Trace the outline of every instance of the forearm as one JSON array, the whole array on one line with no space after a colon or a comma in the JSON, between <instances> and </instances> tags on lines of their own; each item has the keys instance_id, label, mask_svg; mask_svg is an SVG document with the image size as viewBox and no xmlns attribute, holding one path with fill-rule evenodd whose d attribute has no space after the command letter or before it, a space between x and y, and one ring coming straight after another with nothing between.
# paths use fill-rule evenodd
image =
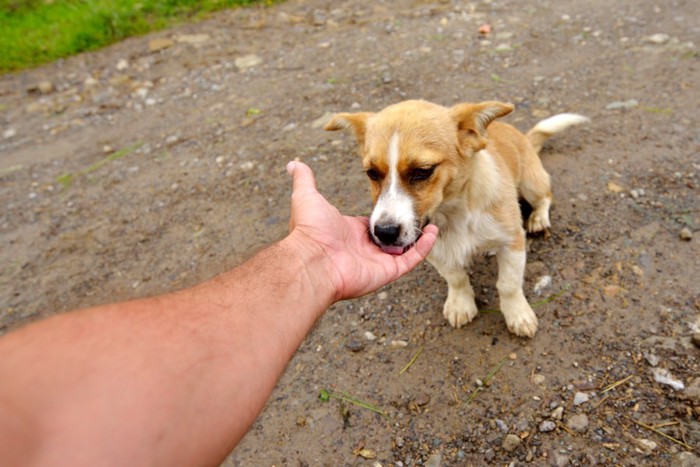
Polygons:
<instances>
[{"instance_id":1,"label":"forearm","mask_svg":"<svg viewBox=\"0 0 700 467\"><path fill-rule=\"evenodd\" d=\"M300 247L300 243L288 239L261 252L241 267L191 289L160 297L69 313L22 329L0 339L0 413L15 418L5 423L16 427L13 439L0 439L0 457L7 459L11 448L20 461L32 453L38 463L113 463L118 465L191 463L200 465L220 461L243 435L260 410L284 368L319 315L331 304L334 294L320 253ZM18 440L30 440L22 446Z\"/></svg>"}]
</instances>

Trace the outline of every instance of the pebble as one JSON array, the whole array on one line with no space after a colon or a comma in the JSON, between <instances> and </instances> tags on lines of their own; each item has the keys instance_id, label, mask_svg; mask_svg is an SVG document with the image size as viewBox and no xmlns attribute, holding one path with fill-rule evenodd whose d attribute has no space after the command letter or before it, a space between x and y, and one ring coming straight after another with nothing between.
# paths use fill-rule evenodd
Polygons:
<instances>
[{"instance_id":1,"label":"pebble","mask_svg":"<svg viewBox=\"0 0 700 467\"><path fill-rule=\"evenodd\" d=\"M121 59L117 62L116 67L116 69L119 71L123 71L129 68L129 64L127 60L125 59Z\"/></svg>"},{"instance_id":2,"label":"pebble","mask_svg":"<svg viewBox=\"0 0 700 467\"><path fill-rule=\"evenodd\" d=\"M699 348L700 348L700 332L695 332L697 333L692 334L691 340L694 345Z\"/></svg>"},{"instance_id":3,"label":"pebble","mask_svg":"<svg viewBox=\"0 0 700 467\"><path fill-rule=\"evenodd\" d=\"M37 86L38 91L42 94L46 95L52 93L55 89L55 88L52 82L48 81L41 81Z\"/></svg>"},{"instance_id":4,"label":"pebble","mask_svg":"<svg viewBox=\"0 0 700 467\"><path fill-rule=\"evenodd\" d=\"M426 467L440 467L442 460L442 456L440 452L437 452L430 455L425 464Z\"/></svg>"},{"instance_id":5,"label":"pebble","mask_svg":"<svg viewBox=\"0 0 700 467\"><path fill-rule=\"evenodd\" d=\"M345 347L349 350L353 352L358 352L362 351L365 347L365 343L361 341L357 340L351 340L347 342L346 341Z\"/></svg>"},{"instance_id":6,"label":"pebble","mask_svg":"<svg viewBox=\"0 0 700 467\"><path fill-rule=\"evenodd\" d=\"M17 134L17 130L14 128L7 128L3 133L3 138L5 139L9 139L13 137Z\"/></svg>"},{"instance_id":7,"label":"pebble","mask_svg":"<svg viewBox=\"0 0 700 467\"><path fill-rule=\"evenodd\" d=\"M500 419L496 419L495 422L498 428L504 433L508 433L509 430L507 425L504 421Z\"/></svg>"},{"instance_id":8,"label":"pebble","mask_svg":"<svg viewBox=\"0 0 700 467\"><path fill-rule=\"evenodd\" d=\"M512 452L516 449L521 445L522 441L517 435L511 434L507 434L504 438L502 444L502 448L507 452Z\"/></svg>"},{"instance_id":9,"label":"pebble","mask_svg":"<svg viewBox=\"0 0 700 467\"><path fill-rule=\"evenodd\" d=\"M240 70L251 68L262 63L263 62L262 58L257 55L253 54L237 57L234 61L235 66Z\"/></svg>"},{"instance_id":10,"label":"pebble","mask_svg":"<svg viewBox=\"0 0 700 467\"><path fill-rule=\"evenodd\" d=\"M185 34L181 35L175 36L175 40L180 43L192 44L193 45L200 44L206 42L211 39L209 34Z\"/></svg>"},{"instance_id":11,"label":"pebble","mask_svg":"<svg viewBox=\"0 0 700 467\"><path fill-rule=\"evenodd\" d=\"M608 104L605 108L608 110L628 110L636 107L639 105L639 101L635 99L631 99L624 101L615 101Z\"/></svg>"},{"instance_id":12,"label":"pebble","mask_svg":"<svg viewBox=\"0 0 700 467\"><path fill-rule=\"evenodd\" d=\"M669 370L662 368L653 368L653 375L656 382L666 385L671 386L675 390L682 390L686 387L683 382L674 378L674 377Z\"/></svg>"},{"instance_id":13,"label":"pebble","mask_svg":"<svg viewBox=\"0 0 700 467\"><path fill-rule=\"evenodd\" d=\"M692 231L687 227L685 227L680 231L679 236L680 238L685 241L689 241L692 239L693 235Z\"/></svg>"},{"instance_id":14,"label":"pebble","mask_svg":"<svg viewBox=\"0 0 700 467\"><path fill-rule=\"evenodd\" d=\"M404 340L392 340L390 343L391 346L395 348L404 348L408 346L408 342Z\"/></svg>"},{"instance_id":15,"label":"pebble","mask_svg":"<svg viewBox=\"0 0 700 467\"><path fill-rule=\"evenodd\" d=\"M550 418L560 421L563 417L564 408L562 406L558 406L560 407L555 408L550 415Z\"/></svg>"},{"instance_id":16,"label":"pebble","mask_svg":"<svg viewBox=\"0 0 700 467\"><path fill-rule=\"evenodd\" d=\"M663 33L656 33L645 38L645 42L660 45L667 43L670 39L670 35Z\"/></svg>"},{"instance_id":17,"label":"pebble","mask_svg":"<svg viewBox=\"0 0 700 467\"><path fill-rule=\"evenodd\" d=\"M388 297L388 293L386 292L380 292L379 294L378 292L377 298L380 300L386 300Z\"/></svg>"},{"instance_id":18,"label":"pebble","mask_svg":"<svg viewBox=\"0 0 700 467\"><path fill-rule=\"evenodd\" d=\"M644 355L647 362L650 366L655 367L659 365L660 360L658 356L652 353L650 353Z\"/></svg>"},{"instance_id":19,"label":"pebble","mask_svg":"<svg viewBox=\"0 0 700 467\"><path fill-rule=\"evenodd\" d=\"M416 405L421 407L427 405L430 401L430 396L426 393L422 392L418 394L417 394L413 401Z\"/></svg>"},{"instance_id":20,"label":"pebble","mask_svg":"<svg viewBox=\"0 0 700 467\"><path fill-rule=\"evenodd\" d=\"M574 406L578 406L584 403L589 401L590 399L589 395L586 393L581 392L577 392L574 396L573 402Z\"/></svg>"},{"instance_id":21,"label":"pebble","mask_svg":"<svg viewBox=\"0 0 700 467\"><path fill-rule=\"evenodd\" d=\"M366 340L371 341L375 341L377 338L377 336L373 333L369 331L365 331L363 335Z\"/></svg>"},{"instance_id":22,"label":"pebble","mask_svg":"<svg viewBox=\"0 0 700 467\"><path fill-rule=\"evenodd\" d=\"M567 423L568 428L572 430L580 433L584 433L587 431L589 424L589 420L586 414L576 414L569 419Z\"/></svg>"},{"instance_id":23,"label":"pebble","mask_svg":"<svg viewBox=\"0 0 700 467\"><path fill-rule=\"evenodd\" d=\"M155 52L171 47L176 43L172 39L166 38L157 38L149 41L149 52Z\"/></svg>"},{"instance_id":24,"label":"pebble","mask_svg":"<svg viewBox=\"0 0 700 467\"><path fill-rule=\"evenodd\" d=\"M631 190L630 191L630 195L633 199L637 199L645 195L643 194L645 193L643 189L633 189Z\"/></svg>"},{"instance_id":25,"label":"pebble","mask_svg":"<svg viewBox=\"0 0 700 467\"><path fill-rule=\"evenodd\" d=\"M551 285L552 281L552 277L549 275L542 275L537 281L533 288L533 290L536 294L540 295L543 290L543 289L547 288Z\"/></svg>"},{"instance_id":26,"label":"pebble","mask_svg":"<svg viewBox=\"0 0 700 467\"><path fill-rule=\"evenodd\" d=\"M553 431L556 427L556 423L550 420L544 420L546 421L542 421L539 425L539 431L542 432L549 432Z\"/></svg>"}]
</instances>

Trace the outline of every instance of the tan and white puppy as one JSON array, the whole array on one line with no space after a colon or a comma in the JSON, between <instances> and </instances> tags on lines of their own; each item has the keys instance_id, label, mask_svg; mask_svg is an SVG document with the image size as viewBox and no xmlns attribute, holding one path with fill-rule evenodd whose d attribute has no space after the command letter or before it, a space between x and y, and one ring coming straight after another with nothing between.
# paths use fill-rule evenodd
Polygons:
<instances>
[{"instance_id":1,"label":"tan and white puppy","mask_svg":"<svg viewBox=\"0 0 700 467\"><path fill-rule=\"evenodd\" d=\"M589 121L586 117L573 114L561 114L540 122L525 135L509 125L494 120L511 112L514 106L498 102L464 103L448 108L421 100L410 100L390 106L377 113L342 113L334 116L324 128L329 131L352 128L358 141L364 169L369 178L374 206L370 219L370 234L373 241L387 253L400 254L415 243L426 223L431 222L440 227L439 238L428 259L448 282L448 295L442 312L453 327L460 327L474 319L478 312L467 269L475 253L492 250L497 251L498 269L497 286L501 309L508 327L516 335L533 337L539 322L523 294L523 279L526 259L525 239L518 199L520 195L534 208L526 224L528 232L542 232L550 227L549 210L552 199L549 177L537 154L548 137L573 125Z\"/></svg>"}]
</instances>

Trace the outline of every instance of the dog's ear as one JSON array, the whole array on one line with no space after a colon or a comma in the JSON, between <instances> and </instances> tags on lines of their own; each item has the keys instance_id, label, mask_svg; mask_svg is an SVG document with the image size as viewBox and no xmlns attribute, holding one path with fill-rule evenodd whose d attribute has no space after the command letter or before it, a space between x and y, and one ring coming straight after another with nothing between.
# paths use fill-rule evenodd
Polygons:
<instances>
[{"instance_id":1,"label":"dog's ear","mask_svg":"<svg viewBox=\"0 0 700 467\"><path fill-rule=\"evenodd\" d=\"M361 148L364 144L367 121L373 114L369 112L362 112L358 113L341 113L334 116L331 119L323 128L327 131L334 131L346 129L352 127L355 133L358 143Z\"/></svg>"},{"instance_id":2,"label":"dog's ear","mask_svg":"<svg viewBox=\"0 0 700 467\"><path fill-rule=\"evenodd\" d=\"M450 110L451 115L457 126L459 141L461 146L468 145L476 152L485 148L487 141L487 134L486 130L490 123L497 118L502 117L513 111L513 105L494 101L489 101L476 104L464 103L455 105Z\"/></svg>"}]
</instances>

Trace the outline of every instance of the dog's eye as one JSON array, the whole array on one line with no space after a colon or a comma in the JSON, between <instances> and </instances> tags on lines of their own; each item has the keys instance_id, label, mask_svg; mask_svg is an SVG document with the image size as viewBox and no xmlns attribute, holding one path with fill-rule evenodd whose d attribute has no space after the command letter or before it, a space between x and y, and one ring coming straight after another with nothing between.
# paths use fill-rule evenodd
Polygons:
<instances>
[{"instance_id":1,"label":"dog's eye","mask_svg":"<svg viewBox=\"0 0 700 467\"><path fill-rule=\"evenodd\" d=\"M382 178L381 175L376 169L371 168L366 170L366 174L370 179L374 181L378 181Z\"/></svg>"},{"instance_id":2,"label":"dog's eye","mask_svg":"<svg viewBox=\"0 0 700 467\"><path fill-rule=\"evenodd\" d=\"M410 171L409 176L411 182L417 182L424 181L430 178L434 172L435 166L429 167L415 168Z\"/></svg>"}]
</instances>

